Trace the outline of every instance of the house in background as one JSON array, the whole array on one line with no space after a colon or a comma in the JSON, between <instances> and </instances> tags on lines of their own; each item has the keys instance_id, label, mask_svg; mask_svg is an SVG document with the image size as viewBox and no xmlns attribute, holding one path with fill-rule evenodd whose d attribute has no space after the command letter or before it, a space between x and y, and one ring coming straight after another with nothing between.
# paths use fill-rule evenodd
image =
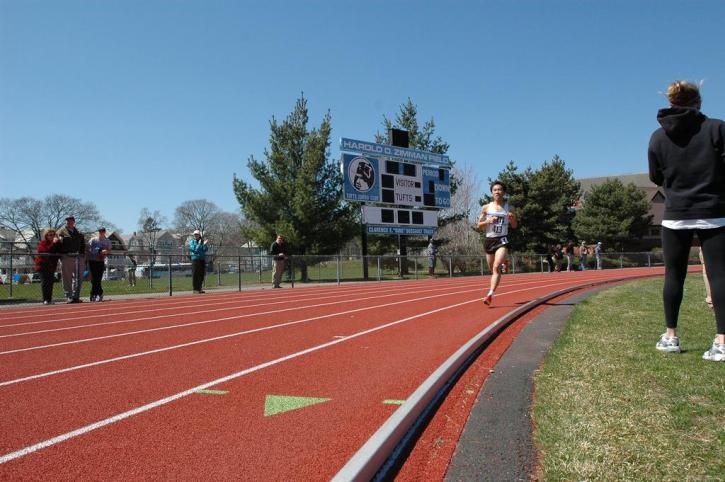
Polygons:
<instances>
[{"instance_id":1,"label":"house in background","mask_svg":"<svg viewBox=\"0 0 725 482\"><path fill-rule=\"evenodd\" d=\"M641 240L641 245L643 249L661 248L661 223L664 211L664 205L665 199L663 190L649 180L649 175L646 173L637 173L602 177L582 178L576 180L581 183L582 198L579 204L586 202L586 197L588 192L592 186L602 184L610 179L618 179L625 185L632 183L644 191L649 204L649 214L653 216L647 233Z\"/></svg>"}]
</instances>

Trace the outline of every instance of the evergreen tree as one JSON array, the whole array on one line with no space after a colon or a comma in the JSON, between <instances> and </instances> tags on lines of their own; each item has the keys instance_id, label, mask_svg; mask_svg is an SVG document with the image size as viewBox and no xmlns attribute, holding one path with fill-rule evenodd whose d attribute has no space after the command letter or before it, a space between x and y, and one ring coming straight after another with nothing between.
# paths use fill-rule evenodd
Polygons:
<instances>
[{"instance_id":1,"label":"evergreen tree","mask_svg":"<svg viewBox=\"0 0 725 482\"><path fill-rule=\"evenodd\" d=\"M522 174L513 162L509 162L504 170L499 173L497 179L505 183L510 204L516 209L519 227L510 238L512 250L541 253L545 252L551 244L562 243L573 237L572 224L575 214L573 207L579 195L580 185L573 177L573 171L567 168L564 160L555 155L551 161L547 161L537 170L527 168ZM487 193L481 203L491 202L491 195Z\"/></svg>"},{"instance_id":2,"label":"evergreen tree","mask_svg":"<svg viewBox=\"0 0 725 482\"><path fill-rule=\"evenodd\" d=\"M644 191L632 183L625 185L617 178L612 178L599 185L593 185L582 201L583 207L578 211L574 220L573 227L577 237L582 240L590 242L602 241L604 246L613 247L618 250L639 248L639 240L646 234L653 216L648 214L649 204Z\"/></svg>"},{"instance_id":3,"label":"evergreen tree","mask_svg":"<svg viewBox=\"0 0 725 482\"><path fill-rule=\"evenodd\" d=\"M407 131L409 139L409 148L432 152L439 154L446 154L450 145L435 133L435 124L432 118L425 122L421 128L418 122L418 108L409 97L406 103L401 104L394 120L390 120L387 116L383 116L383 123L384 133L376 133L375 138L377 143L388 144L387 132L393 128ZM385 254L393 252L397 249L398 236L369 236L369 254ZM409 246L423 249L428 243L427 239L408 236ZM439 218L439 227L453 220L459 220L465 217L465 213L450 213L446 218ZM455 194L458 182L452 171L450 177L451 197Z\"/></svg>"},{"instance_id":4,"label":"evergreen tree","mask_svg":"<svg viewBox=\"0 0 725 482\"><path fill-rule=\"evenodd\" d=\"M335 252L356 233L353 213L350 206L342 202L342 181L339 165L328 160L331 129L331 117L328 110L318 129L308 130L308 114L307 101L303 94L297 101L293 110L281 124L273 117L270 124L269 148L264 150L265 160L259 160L250 155L248 166L251 175L259 182L259 190L234 175L233 188L245 218L249 221L243 228L245 235L260 246L270 246L277 233L284 233L294 254L329 254ZM303 280L307 276L303 270Z\"/></svg>"}]
</instances>

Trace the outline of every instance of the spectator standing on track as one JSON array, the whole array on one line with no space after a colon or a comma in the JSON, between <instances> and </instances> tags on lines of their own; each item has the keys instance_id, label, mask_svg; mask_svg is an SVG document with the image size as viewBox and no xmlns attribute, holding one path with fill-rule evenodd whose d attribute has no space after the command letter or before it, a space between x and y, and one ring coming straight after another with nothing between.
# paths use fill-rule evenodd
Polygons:
<instances>
[{"instance_id":1,"label":"spectator standing on track","mask_svg":"<svg viewBox=\"0 0 725 482\"><path fill-rule=\"evenodd\" d=\"M89 241L88 252L88 265L90 273L92 288L91 286L90 302L102 302L103 298L102 279L105 268L105 260L107 255L111 253L112 245L111 241L106 236L106 227L99 227L97 236L95 236Z\"/></svg>"},{"instance_id":2,"label":"spectator standing on track","mask_svg":"<svg viewBox=\"0 0 725 482\"><path fill-rule=\"evenodd\" d=\"M193 233L193 237L189 242L189 251L192 263L192 281L193 293L198 294L204 293L203 286L206 268L206 255L208 248L208 240L203 239L200 230L196 229Z\"/></svg>"},{"instance_id":3,"label":"spectator standing on track","mask_svg":"<svg viewBox=\"0 0 725 482\"><path fill-rule=\"evenodd\" d=\"M288 247L284 237L282 234L277 234L275 241L271 244L270 253L273 257L274 262L273 281L273 288L281 288L281 280L284 270L288 252Z\"/></svg>"},{"instance_id":4,"label":"spectator standing on track","mask_svg":"<svg viewBox=\"0 0 725 482\"><path fill-rule=\"evenodd\" d=\"M487 305L492 305L494 294L502 276L500 268L501 264L505 262L508 254L508 234L509 226L515 230L518 226L515 212L505 199L505 185L500 181L494 181L491 185L491 192L494 200L482 207L477 226L480 230L485 228L485 243L484 247L488 266L492 274L491 276L490 289L482 301Z\"/></svg>"},{"instance_id":5,"label":"spectator standing on track","mask_svg":"<svg viewBox=\"0 0 725 482\"><path fill-rule=\"evenodd\" d=\"M582 241L580 248L580 268L581 272L586 270L587 260L589 253L588 247L586 246L585 242Z\"/></svg>"},{"instance_id":6,"label":"spectator standing on track","mask_svg":"<svg viewBox=\"0 0 725 482\"><path fill-rule=\"evenodd\" d=\"M716 322L716 336L710 349L703 354L703 359L713 361L725 361L725 122L718 119L710 119L700 112L701 102L699 88L690 82L676 81L668 87L667 96L671 107L658 110L657 119L661 126L651 136L648 152L649 177L655 184L665 189L665 209L662 222L662 241L665 269L663 300L666 328L656 345L657 350L668 352L680 352L680 342L676 331L688 261L693 236L697 234L707 268L707 277L710 283Z\"/></svg>"},{"instance_id":7,"label":"spectator standing on track","mask_svg":"<svg viewBox=\"0 0 725 482\"><path fill-rule=\"evenodd\" d=\"M434 242L432 238L431 238L428 245L427 249L428 259L428 272L431 277L435 274L435 270L437 259L437 253L438 249Z\"/></svg>"},{"instance_id":8,"label":"spectator standing on track","mask_svg":"<svg viewBox=\"0 0 725 482\"><path fill-rule=\"evenodd\" d=\"M80 303L80 293L82 285L82 273L85 267L85 239L83 235L76 227L76 222L73 215L66 217L66 225L57 231L57 236L61 239L63 255L61 259L61 265L63 288L68 303Z\"/></svg>"},{"instance_id":9,"label":"spectator standing on track","mask_svg":"<svg viewBox=\"0 0 725 482\"><path fill-rule=\"evenodd\" d=\"M47 228L43 234L43 238L39 243L37 247L38 256L34 258L34 269L39 275L41 282L42 297L44 306L52 304L53 286L55 279L55 274L60 256L53 253L59 253L62 248L61 240L56 234L56 230L52 228Z\"/></svg>"},{"instance_id":10,"label":"spectator standing on track","mask_svg":"<svg viewBox=\"0 0 725 482\"><path fill-rule=\"evenodd\" d=\"M136 286L136 276L137 262L134 256L129 254L126 258L127 275L127 279L129 286L134 287Z\"/></svg>"},{"instance_id":11,"label":"spectator standing on track","mask_svg":"<svg viewBox=\"0 0 725 482\"><path fill-rule=\"evenodd\" d=\"M596 269L601 271L602 267L602 262L601 258L602 254L602 250L603 250L601 241L596 243L596 245L594 249L596 261Z\"/></svg>"}]
</instances>

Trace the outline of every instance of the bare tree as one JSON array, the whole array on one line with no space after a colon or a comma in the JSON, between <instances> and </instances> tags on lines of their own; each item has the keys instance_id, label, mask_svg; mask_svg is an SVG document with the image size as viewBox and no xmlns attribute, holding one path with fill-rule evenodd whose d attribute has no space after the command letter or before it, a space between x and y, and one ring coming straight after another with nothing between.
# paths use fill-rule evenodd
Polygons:
<instances>
[{"instance_id":1,"label":"bare tree","mask_svg":"<svg viewBox=\"0 0 725 482\"><path fill-rule=\"evenodd\" d=\"M138 221L139 231L139 235L148 249L149 251L149 262L151 265L155 264L157 247L158 234L162 229L167 220L165 216L161 214L159 210L155 210L152 212L147 208L142 208Z\"/></svg>"},{"instance_id":2,"label":"bare tree","mask_svg":"<svg viewBox=\"0 0 725 482\"><path fill-rule=\"evenodd\" d=\"M480 235L471 228L479 216L480 206L478 200L481 196L482 184L470 165L464 165L462 171L454 166L453 173L459 181L458 188L451 198L451 207L442 214L447 217L453 217L457 219L440 228L435 237L445 241L441 249L441 254L480 254L481 247Z\"/></svg>"},{"instance_id":3,"label":"bare tree","mask_svg":"<svg viewBox=\"0 0 725 482\"><path fill-rule=\"evenodd\" d=\"M228 212L219 212L210 225L207 236L213 244L216 253L221 254L236 254L233 248L241 246L243 242L242 233L243 220L240 214Z\"/></svg>"},{"instance_id":4,"label":"bare tree","mask_svg":"<svg viewBox=\"0 0 725 482\"><path fill-rule=\"evenodd\" d=\"M174 219L174 226L178 233L183 233L187 234L196 229L201 231L202 236L206 237L207 233L214 224L218 222L217 217L221 214L221 210L212 202L205 199L198 199L184 202L176 208Z\"/></svg>"},{"instance_id":5,"label":"bare tree","mask_svg":"<svg viewBox=\"0 0 725 482\"><path fill-rule=\"evenodd\" d=\"M42 231L47 227L58 228L63 224L67 216L71 215L75 217L80 230L93 230L100 223L111 225L107 222L104 222L95 204L61 194L51 194L41 201L31 197L25 197L17 199L0 198L0 225L16 232L26 243L30 241L28 234L28 229L36 239L40 239Z\"/></svg>"}]
</instances>

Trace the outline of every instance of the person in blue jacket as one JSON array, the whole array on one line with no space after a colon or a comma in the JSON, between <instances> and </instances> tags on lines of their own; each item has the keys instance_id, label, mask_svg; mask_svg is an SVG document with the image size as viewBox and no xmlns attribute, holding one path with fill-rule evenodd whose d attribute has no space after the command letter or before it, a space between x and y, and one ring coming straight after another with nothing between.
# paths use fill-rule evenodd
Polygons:
<instances>
[{"instance_id":1,"label":"person in blue jacket","mask_svg":"<svg viewBox=\"0 0 725 482\"><path fill-rule=\"evenodd\" d=\"M205 259L208 248L208 240L203 239L200 231L198 229L193 232L193 237L189 242L189 251L192 262L192 280L193 292L197 294L205 292L202 290L205 274Z\"/></svg>"}]
</instances>

